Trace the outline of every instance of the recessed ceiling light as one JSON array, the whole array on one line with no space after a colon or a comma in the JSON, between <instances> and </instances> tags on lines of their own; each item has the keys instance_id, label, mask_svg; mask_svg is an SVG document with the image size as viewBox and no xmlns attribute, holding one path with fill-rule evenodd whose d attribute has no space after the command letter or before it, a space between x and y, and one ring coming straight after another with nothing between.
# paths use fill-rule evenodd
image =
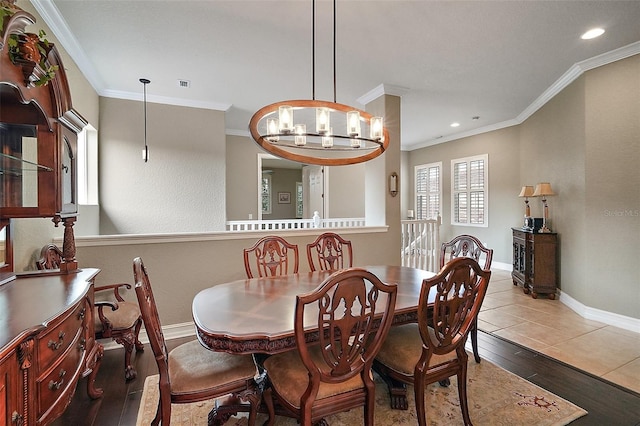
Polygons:
<instances>
[{"instance_id":1,"label":"recessed ceiling light","mask_svg":"<svg viewBox=\"0 0 640 426\"><path fill-rule=\"evenodd\" d=\"M453 123L449 126L453 127L457 127L460 126L460 123L456 122Z\"/></svg>"},{"instance_id":2,"label":"recessed ceiling light","mask_svg":"<svg viewBox=\"0 0 640 426\"><path fill-rule=\"evenodd\" d=\"M605 31L604 29L600 28L594 28L584 33L580 38L586 40L595 38L601 36Z\"/></svg>"}]
</instances>

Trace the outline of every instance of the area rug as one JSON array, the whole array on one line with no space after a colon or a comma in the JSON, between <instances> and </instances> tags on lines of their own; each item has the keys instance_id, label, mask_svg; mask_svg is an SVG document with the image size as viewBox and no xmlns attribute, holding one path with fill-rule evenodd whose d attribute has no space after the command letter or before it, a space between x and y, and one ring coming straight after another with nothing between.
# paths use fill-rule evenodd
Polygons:
<instances>
[{"instance_id":1,"label":"area rug","mask_svg":"<svg viewBox=\"0 0 640 426\"><path fill-rule=\"evenodd\" d=\"M538 426L553 425L565 425L588 413L583 409L485 360L478 364L470 357L468 372L468 398L471 420L476 425L534 425ZM432 426L459 425L463 424L457 391L456 378L452 377L450 386L445 388L436 383L428 386L426 394L427 423ZM388 392L385 383L376 376L376 392L375 425L417 425L413 387L408 387L409 410L391 410ZM172 405L171 426L207 426L207 416L213 405L212 400L198 403ZM158 397L158 375L146 377L136 426L148 426L156 413ZM330 426L363 424L363 409L355 409L350 411L327 417ZM226 424L232 426L248 424L246 416L240 414L236 417L232 417ZM275 424L279 426L297 426L296 420L277 416ZM262 424L267 416L260 414L256 424Z\"/></svg>"}]
</instances>

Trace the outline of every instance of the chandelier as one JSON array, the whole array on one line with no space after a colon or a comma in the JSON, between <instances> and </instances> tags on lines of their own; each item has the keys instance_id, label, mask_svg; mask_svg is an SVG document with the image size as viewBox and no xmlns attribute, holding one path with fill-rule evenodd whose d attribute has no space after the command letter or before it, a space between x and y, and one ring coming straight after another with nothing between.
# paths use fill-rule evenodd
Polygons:
<instances>
[{"instance_id":1,"label":"chandelier","mask_svg":"<svg viewBox=\"0 0 640 426\"><path fill-rule=\"evenodd\" d=\"M312 0L312 46L313 92L311 100L288 100L267 105L256 112L250 120L249 127L253 139L265 150L276 156L305 164L324 165L344 165L360 163L370 160L382 154L389 145L389 136L382 117L372 115L362 110L336 102L336 0L333 1L333 44L334 102L315 100L315 0Z\"/></svg>"}]
</instances>

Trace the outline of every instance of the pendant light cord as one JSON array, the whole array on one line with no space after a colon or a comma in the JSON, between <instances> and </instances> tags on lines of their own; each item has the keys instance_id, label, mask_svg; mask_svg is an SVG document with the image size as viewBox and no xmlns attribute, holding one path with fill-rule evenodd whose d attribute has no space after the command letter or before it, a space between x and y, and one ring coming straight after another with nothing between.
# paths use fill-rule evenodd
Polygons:
<instances>
[{"instance_id":1,"label":"pendant light cord","mask_svg":"<svg viewBox=\"0 0 640 426\"><path fill-rule=\"evenodd\" d=\"M315 100L315 15L316 9L315 4L315 0L313 0L312 3L312 99Z\"/></svg>"},{"instance_id":2,"label":"pendant light cord","mask_svg":"<svg viewBox=\"0 0 640 426\"><path fill-rule=\"evenodd\" d=\"M333 102L336 103L336 46L336 0L334 0L333 3L333 93Z\"/></svg>"},{"instance_id":3,"label":"pendant light cord","mask_svg":"<svg viewBox=\"0 0 640 426\"><path fill-rule=\"evenodd\" d=\"M315 62L316 58L315 49L316 44L315 39L316 33L315 29L316 17L316 4L315 0L312 0L312 99L315 100ZM337 103L336 77L336 0L333 0L333 102Z\"/></svg>"}]
</instances>

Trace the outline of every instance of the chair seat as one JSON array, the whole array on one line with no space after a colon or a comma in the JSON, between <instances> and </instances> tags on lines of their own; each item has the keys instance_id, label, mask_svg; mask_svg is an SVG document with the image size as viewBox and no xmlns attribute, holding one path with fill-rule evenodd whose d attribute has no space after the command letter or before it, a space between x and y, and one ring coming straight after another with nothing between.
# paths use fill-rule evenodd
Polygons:
<instances>
[{"instance_id":1,"label":"chair seat","mask_svg":"<svg viewBox=\"0 0 640 426\"><path fill-rule=\"evenodd\" d=\"M138 304L124 301L125 302L118 302L118 308L116 311L112 311L110 307L107 306L103 307L103 315L111 322L113 330L125 330L133 327L140 317L140 310ZM94 319L95 332L103 332L103 326L96 312Z\"/></svg>"},{"instance_id":2,"label":"chair seat","mask_svg":"<svg viewBox=\"0 0 640 426\"><path fill-rule=\"evenodd\" d=\"M212 351L205 348L196 340L177 346L169 354L168 367L172 394L191 393L196 393L236 383L242 383L256 375L256 367L251 355L237 355Z\"/></svg>"},{"instance_id":3,"label":"chair seat","mask_svg":"<svg viewBox=\"0 0 640 426\"><path fill-rule=\"evenodd\" d=\"M410 376L414 374L415 367L421 356L423 343L419 331L419 327L417 323L412 323L399 326L395 326L391 328L381 348L376 357L376 360L393 370ZM429 366L434 366L456 358L456 353L454 351L444 355L433 354L430 360Z\"/></svg>"},{"instance_id":4,"label":"chair seat","mask_svg":"<svg viewBox=\"0 0 640 426\"><path fill-rule=\"evenodd\" d=\"M302 395L306 390L309 383L309 372L303 363L298 351L290 351L283 353L271 356L265 360L264 364L271 383L279 395L293 406L299 409ZM354 390L360 389L364 387L360 374L356 374L354 377L344 382L335 384L322 382L320 384L316 401L329 397ZM316 345L310 349L311 356L321 364L322 356Z\"/></svg>"}]
</instances>

